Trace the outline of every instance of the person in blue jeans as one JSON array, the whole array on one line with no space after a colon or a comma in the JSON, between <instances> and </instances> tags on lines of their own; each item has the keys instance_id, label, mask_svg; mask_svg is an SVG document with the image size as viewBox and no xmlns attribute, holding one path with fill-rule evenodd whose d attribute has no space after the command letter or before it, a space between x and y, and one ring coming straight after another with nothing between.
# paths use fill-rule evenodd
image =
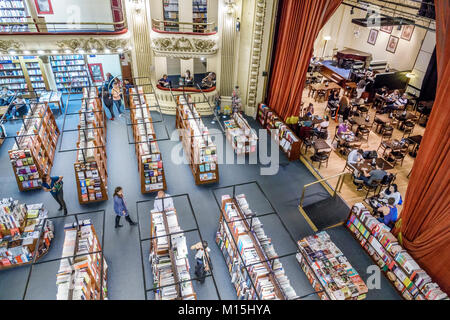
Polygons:
<instances>
[{"instance_id":1,"label":"person in blue jeans","mask_svg":"<svg viewBox=\"0 0 450 320\"><path fill-rule=\"evenodd\" d=\"M115 189L113 197L114 201L114 210L116 214L115 223L115 228L121 227L124 225L120 225L120 219L123 215L125 217L126 221L128 221L131 226L136 225L136 222L132 221L132 220L129 215L129 213L124 200L122 187L119 186L115 188Z\"/></svg>"},{"instance_id":2,"label":"person in blue jeans","mask_svg":"<svg viewBox=\"0 0 450 320\"><path fill-rule=\"evenodd\" d=\"M387 226L392 229L394 226L398 218L398 211L396 206L395 205L395 198L388 198L388 202L387 206L385 206L378 208L377 212L380 216L377 220L383 223Z\"/></svg>"},{"instance_id":3,"label":"person in blue jeans","mask_svg":"<svg viewBox=\"0 0 450 320\"><path fill-rule=\"evenodd\" d=\"M59 211L64 209L64 215L67 215L67 209L66 204L64 200L63 193L63 176L54 176L50 177L49 175L45 174L44 173L42 180L43 180L42 185L43 190L47 192L50 192L53 197L58 203L60 206Z\"/></svg>"}]
</instances>

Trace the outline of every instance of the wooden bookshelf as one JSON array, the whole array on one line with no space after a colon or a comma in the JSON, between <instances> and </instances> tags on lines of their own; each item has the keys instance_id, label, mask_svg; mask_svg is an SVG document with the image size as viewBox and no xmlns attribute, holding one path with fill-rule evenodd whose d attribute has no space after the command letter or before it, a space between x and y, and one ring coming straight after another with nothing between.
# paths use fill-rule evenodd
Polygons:
<instances>
[{"instance_id":1,"label":"wooden bookshelf","mask_svg":"<svg viewBox=\"0 0 450 320\"><path fill-rule=\"evenodd\" d=\"M239 195L235 198L226 195L222 197L221 214L219 221L219 226L216 236L216 242L221 250L231 276L231 280L235 287L239 299L252 300L257 300L259 295L262 299L275 299L279 300L294 299L297 297L295 292L284 273L284 270L274 250L270 240L264 233L261 223L258 218L254 217L245 199L245 195ZM250 276L255 287L251 285L248 276ZM245 261L241 260L249 256ZM250 249L249 253L244 251ZM258 294L254 289L258 290Z\"/></svg>"},{"instance_id":2,"label":"wooden bookshelf","mask_svg":"<svg viewBox=\"0 0 450 320\"><path fill-rule=\"evenodd\" d=\"M289 161L294 161L299 160L300 154L301 144L300 140L284 121L281 120L274 110L261 103L258 107L257 116L257 121L272 134L271 130L276 130L277 134L273 137L275 141L279 144L280 148L286 155Z\"/></svg>"},{"instance_id":3,"label":"wooden bookshelf","mask_svg":"<svg viewBox=\"0 0 450 320\"><path fill-rule=\"evenodd\" d=\"M298 241L299 252L296 256L298 262L305 273L312 286L322 300L361 300L366 298L368 289L361 277L351 265L341 251L331 240L327 233L323 231Z\"/></svg>"},{"instance_id":4,"label":"wooden bookshelf","mask_svg":"<svg viewBox=\"0 0 450 320\"><path fill-rule=\"evenodd\" d=\"M107 180L108 176L107 171L106 138L106 116L103 110L101 101L98 97L98 90L95 86L90 88L83 88L83 97L80 112L80 123L78 126L78 136L76 162L74 164L75 174L79 203L86 204L108 200L107 185Z\"/></svg>"},{"instance_id":5,"label":"wooden bookshelf","mask_svg":"<svg viewBox=\"0 0 450 320\"><path fill-rule=\"evenodd\" d=\"M28 25L27 23L28 21L26 8L24 0L2 0L0 3L0 32L4 33L17 32L25 32L29 31ZM3 23L19 23L22 22L25 24L13 25L1 24Z\"/></svg>"},{"instance_id":6,"label":"wooden bookshelf","mask_svg":"<svg viewBox=\"0 0 450 320\"><path fill-rule=\"evenodd\" d=\"M55 154L57 144L60 132L57 126L53 113L46 103L37 103L31 105L28 113L23 119L24 123L21 128L17 133L16 142L11 150L9 150L9 156L14 172L17 184L20 191L24 191L41 188L43 174L50 174Z\"/></svg>"},{"instance_id":7,"label":"wooden bookshelf","mask_svg":"<svg viewBox=\"0 0 450 320\"><path fill-rule=\"evenodd\" d=\"M217 160L217 149L212 140L209 134L208 128L204 125L199 114L196 109L194 104L190 100L190 96L187 95L188 102L182 95L177 97L176 127L179 133L185 153L195 180L196 185L199 185L219 182L219 170Z\"/></svg>"},{"instance_id":8,"label":"wooden bookshelf","mask_svg":"<svg viewBox=\"0 0 450 320\"><path fill-rule=\"evenodd\" d=\"M133 135L135 143L135 150L140 178L141 186L141 193L143 194L156 192L167 188L166 183L162 155L159 149L156 139L156 135L148 103L142 87L130 88L130 115L132 126Z\"/></svg>"},{"instance_id":9,"label":"wooden bookshelf","mask_svg":"<svg viewBox=\"0 0 450 320\"><path fill-rule=\"evenodd\" d=\"M151 211L150 254L150 258L152 266L153 278L155 293L155 300L196 300L197 296L194 290L189 273L190 268L188 258L188 253L186 243L186 239L183 233L179 233L175 235L170 234L182 231L178 223L178 218L175 208L164 212Z\"/></svg>"},{"instance_id":10,"label":"wooden bookshelf","mask_svg":"<svg viewBox=\"0 0 450 320\"><path fill-rule=\"evenodd\" d=\"M361 203L356 203L351 210L346 225L352 235L360 244L374 262L381 270L400 296L406 300L437 300L448 299L448 297L439 287L413 259L409 255L399 243L388 227L373 217L368 209Z\"/></svg>"},{"instance_id":11,"label":"wooden bookshelf","mask_svg":"<svg viewBox=\"0 0 450 320\"><path fill-rule=\"evenodd\" d=\"M224 122L226 133L227 140L228 140L236 154L240 155L245 154L256 152L257 146L258 137L256 133L250 126L247 121L242 114L238 113L234 113L231 119Z\"/></svg>"},{"instance_id":12,"label":"wooden bookshelf","mask_svg":"<svg viewBox=\"0 0 450 320\"><path fill-rule=\"evenodd\" d=\"M66 224L64 228L65 236L62 253L62 258L58 272L56 276L57 280L57 300L103 300L107 299L107 278L108 266L102 252L101 244L99 240L92 222L88 219L80 222L79 227L76 223L72 224Z\"/></svg>"},{"instance_id":13,"label":"wooden bookshelf","mask_svg":"<svg viewBox=\"0 0 450 320\"><path fill-rule=\"evenodd\" d=\"M176 23L164 22L164 27L165 31L179 32L179 27L177 22L179 21L179 5L178 0L163 0L163 13L164 21L171 21Z\"/></svg>"},{"instance_id":14,"label":"wooden bookshelf","mask_svg":"<svg viewBox=\"0 0 450 320\"><path fill-rule=\"evenodd\" d=\"M72 83L72 90L81 92L83 88L89 86L90 81L89 80L90 76L87 68L85 59L83 55L59 55L55 56L51 56L51 64L52 68L55 78L56 85L58 90L64 92L68 92L69 90L70 83Z\"/></svg>"},{"instance_id":15,"label":"wooden bookshelf","mask_svg":"<svg viewBox=\"0 0 450 320\"><path fill-rule=\"evenodd\" d=\"M43 257L49 250L51 242L54 237L54 229L53 224L50 220L46 220L48 214L42 204L25 205L11 199L4 199L0 204L0 270L4 270L33 263L33 256L36 254L36 261ZM36 232L41 237L36 237L32 232ZM42 220L46 221L42 225Z\"/></svg>"},{"instance_id":16,"label":"wooden bookshelf","mask_svg":"<svg viewBox=\"0 0 450 320\"><path fill-rule=\"evenodd\" d=\"M207 0L193 0L192 9L193 7L193 23L202 23L206 24L207 22ZM203 33L206 28L206 25L194 25L193 28L193 32L196 32Z\"/></svg>"}]
</instances>

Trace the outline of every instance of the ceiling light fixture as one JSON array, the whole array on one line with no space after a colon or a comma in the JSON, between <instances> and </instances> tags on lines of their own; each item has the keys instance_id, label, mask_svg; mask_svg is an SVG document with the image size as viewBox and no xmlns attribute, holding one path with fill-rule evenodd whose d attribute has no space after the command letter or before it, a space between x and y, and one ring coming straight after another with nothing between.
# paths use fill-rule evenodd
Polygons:
<instances>
[{"instance_id":1,"label":"ceiling light fixture","mask_svg":"<svg viewBox=\"0 0 450 320\"><path fill-rule=\"evenodd\" d=\"M70 54L71 52L71 50L67 49L64 51L66 54Z\"/></svg>"},{"instance_id":2,"label":"ceiling light fixture","mask_svg":"<svg viewBox=\"0 0 450 320\"><path fill-rule=\"evenodd\" d=\"M15 55L16 53L16 51L15 50L11 50L8 52L12 55Z\"/></svg>"},{"instance_id":3,"label":"ceiling light fixture","mask_svg":"<svg viewBox=\"0 0 450 320\"><path fill-rule=\"evenodd\" d=\"M117 51L118 53L122 53L124 51L123 48L118 48Z\"/></svg>"},{"instance_id":4,"label":"ceiling light fixture","mask_svg":"<svg viewBox=\"0 0 450 320\"><path fill-rule=\"evenodd\" d=\"M52 50L51 53L53 54L57 54L58 52L58 50Z\"/></svg>"},{"instance_id":5,"label":"ceiling light fixture","mask_svg":"<svg viewBox=\"0 0 450 320\"><path fill-rule=\"evenodd\" d=\"M92 53L94 54L98 52L97 51L96 49L92 49L91 52Z\"/></svg>"},{"instance_id":6,"label":"ceiling light fixture","mask_svg":"<svg viewBox=\"0 0 450 320\"><path fill-rule=\"evenodd\" d=\"M38 50L37 53L39 55L43 55L45 52L42 50Z\"/></svg>"},{"instance_id":7,"label":"ceiling light fixture","mask_svg":"<svg viewBox=\"0 0 450 320\"><path fill-rule=\"evenodd\" d=\"M31 53L29 50L24 50L23 53L27 55Z\"/></svg>"},{"instance_id":8,"label":"ceiling light fixture","mask_svg":"<svg viewBox=\"0 0 450 320\"><path fill-rule=\"evenodd\" d=\"M108 54L111 53L110 49L106 48L105 50L104 48L104 53Z\"/></svg>"}]
</instances>

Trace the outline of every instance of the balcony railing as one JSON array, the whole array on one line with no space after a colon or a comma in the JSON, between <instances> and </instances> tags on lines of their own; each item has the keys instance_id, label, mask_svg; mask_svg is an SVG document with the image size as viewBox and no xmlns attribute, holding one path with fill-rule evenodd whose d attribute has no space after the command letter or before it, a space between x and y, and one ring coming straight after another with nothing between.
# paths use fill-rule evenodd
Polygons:
<instances>
[{"instance_id":1,"label":"balcony railing","mask_svg":"<svg viewBox=\"0 0 450 320\"><path fill-rule=\"evenodd\" d=\"M152 29L157 32L168 33L176 33L199 34L203 34L208 35L217 33L217 24L213 21L205 23L180 22L176 21L166 20L152 19Z\"/></svg>"},{"instance_id":2,"label":"balcony railing","mask_svg":"<svg viewBox=\"0 0 450 320\"><path fill-rule=\"evenodd\" d=\"M126 32L127 28L127 24L126 20L115 22L48 22L36 21L30 17L26 17L27 20L22 22L0 22L0 34L33 34L37 33L42 34L52 34L56 33L65 34L73 33L92 34L115 33L119 33Z\"/></svg>"}]
</instances>

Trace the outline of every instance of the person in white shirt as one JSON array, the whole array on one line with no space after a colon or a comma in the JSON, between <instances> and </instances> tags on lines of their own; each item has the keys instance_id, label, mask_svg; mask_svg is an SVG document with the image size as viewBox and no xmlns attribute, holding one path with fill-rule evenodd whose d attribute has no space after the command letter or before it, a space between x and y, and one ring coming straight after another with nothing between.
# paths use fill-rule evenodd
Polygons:
<instances>
[{"instance_id":1,"label":"person in white shirt","mask_svg":"<svg viewBox=\"0 0 450 320\"><path fill-rule=\"evenodd\" d=\"M354 149L348 154L347 163L350 167L354 169L354 173L355 177L357 177L359 173L357 169L356 169L354 165L363 160L364 160L363 155L364 151L361 149Z\"/></svg>"},{"instance_id":2,"label":"person in white shirt","mask_svg":"<svg viewBox=\"0 0 450 320\"><path fill-rule=\"evenodd\" d=\"M406 94L404 94L396 100L394 101L396 102L392 103L386 105L386 110L384 111L391 112L394 110L396 110L403 109L406 105L408 101Z\"/></svg>"},{"instance_id":3,"label":"person in white shirt","mask_svg":"<svg viewBox=\"0 0 450 320\"><path fill-rule=\"evenodd\" d=\"M191 250L196 250L195 259L196 259L195 274L200 282L203 283L207 272L212 270L212 267L209 256L209 252L211 251L208 245L207 241L203 240L202 242L199 242L190 247Z\"/></svg>"},{"instance_id":4,"label":"person in white shirt","mask_svg":"<svg viewBox=\"0 0 450 320\"><path fill-rule=\"evenodd\" d=\"M158 212L163 212L171 210L175 207L174 206L173 200L169 194L167 194L163 191L159 191L156 198L155 199L154 206L154 210Z\"/></svg>"},{"instance_id":5,"label":"person in white shirt","mask_svg":"<svg viewBox=\"0 0 450 320\"><path fill-rule=\"evenodd\" d=\"M380 197L384 199L394 198L395 202L394 201L394 206L400 205L403 203L401 195L396 184L391 184L390 186L386 188L381 192L380 193Z\"/></svg>"}]
</instances>

